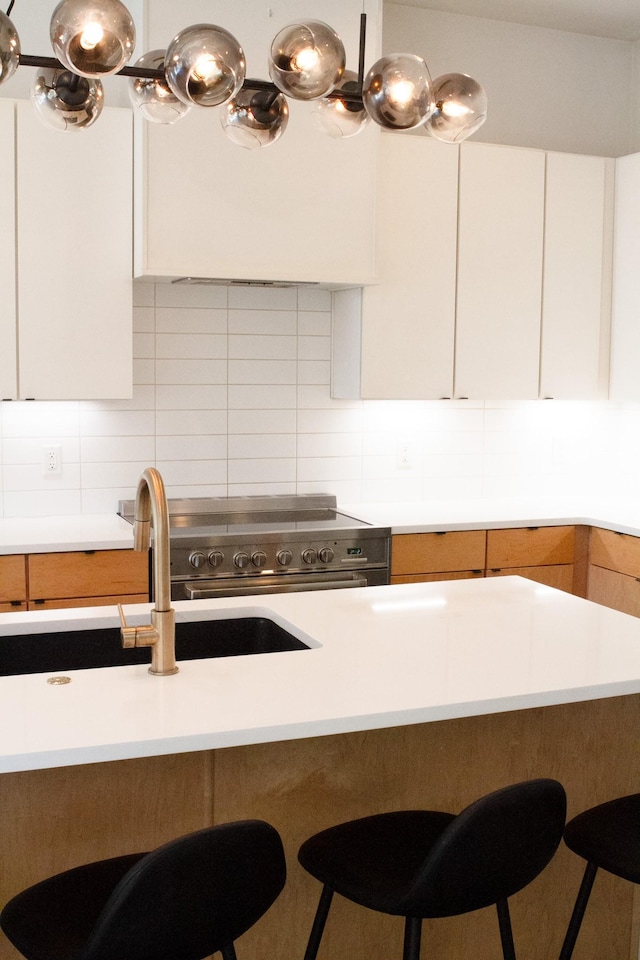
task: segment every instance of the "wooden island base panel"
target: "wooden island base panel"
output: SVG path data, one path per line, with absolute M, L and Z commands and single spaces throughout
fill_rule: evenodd
M 594 803 L 640 790 L 640 765 L 638 761 L 639 695 L 622 697 L 376 730 L 191 753 L 5 774 L 0 777 L 0 899 L 3 903 L 22 888 L 46 876 L 83 862 L 155 846 L 171 838 L 214 822 L 257 817 L 273 822 L 283 837 L 288 862 L 288 885 L 272 910 L 237 944 L 241 960 L 301 960 L 319 893 L 319 885 L 296 863 L 299 844 L 315 831 L 345 819 L 405 807 L 426 807 L 457 811 L 477 797 L 504 784 L 538 776 L 556 777 L 566 786 L 570 817 Z M 562 845 L 548 869 L 511 902 L 517 955 L 530 960 L 556 960 L 584 865 Z M 638 960 L 638 912 L 634 907 L 635 886 L 600 871 L 575 951 L 575 960 Z M 328 926 L 320 960 L 377 960 L 401 955 L 402 921 L 360 909 L 338 898 Z M 492 960 L 500 955 L 496 912 L 490 909 L 459 917 L 425 922 L 425 954 L 438 960 Z M 0 933 L 0 960 L 17 960 L 18 954 Z

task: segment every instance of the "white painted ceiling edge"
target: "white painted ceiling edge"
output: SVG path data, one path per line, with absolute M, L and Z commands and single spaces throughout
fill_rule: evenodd
M 497 20 L 633 42 L 640 40 L 640 0 L 565 0 L 385 0 L 385 2 L 493 20 Z

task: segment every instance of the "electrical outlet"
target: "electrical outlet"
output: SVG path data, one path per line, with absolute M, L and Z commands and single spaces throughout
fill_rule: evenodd
M 49 445 L 43 447 L 43 472 L 45 476 L 50 475 L 58 475 L 62 473 L 62 466 L 61 445 Z
M 411 469 L 414 465 L 414 448 L 412 443 L 407 440 L 399 440 L 396 449 L 396 464 L 398 469 Z

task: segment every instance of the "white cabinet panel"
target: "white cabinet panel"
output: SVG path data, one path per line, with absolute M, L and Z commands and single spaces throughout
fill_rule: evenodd
M 548 153 L 547 157 L 545 217 L 543 296 L 540 395 L 545 398 L 584 400 L 606 397 L 609 324 L 610 319 L 611 225 L 613 174 L 614 161 L 603 158 L 568 154 Z
M 175 126 L 148 125 L 139 129 L 140 147 L 138 152 L 135 274 L 139 276 L 196 276 L 235 279 L 282 280 L 340 283 L 371 281 L 374 274 L 374 215 L 377 126 L 371 123 L 359 136 L 336 142 L 318 130 L 312 114 L 314 104 L 289 101 L 290 124 L 280 140 L 268 148 L 250 151 L 232 144 L 222 132 L 218 108 L 195 108 Z M 357 70 L 361 3 L 321 0 L 311 9 L 302 9 L 296 0 L 282 0 L 265 7 L 220 0 L 193 0 L 172 6 L 153 0 L 148 4 L 148 47 L 165 47 L 176 31 L 192 22 L 220 23 L 234 34 L 245 50 L 248 75 L 268 80 L 268 54 L 272 39 L 282 27 L 305 16 L 327 21 L 345 41 L 348 68 Z M 381 20 L 379 0 L 367 0 L 367 63 L 375 59 Z
M 640 359 L 640 154 L 635 154 L 616 160 L 616 180 L 613 303 L 612 322 L 610 399 L 622 401 L 640 401 L 640 378 L 638 374 Z
M 2 236 L 0 251 L 0 399 L 12 398 L 16 396 L 17 387 L 16 326 L 16 261 L 14 221 L 15 211 L 15 163 L 14 110 L 13 103 L 9 101 L 0 101 L 0 222 L 2 226 Z
M 378 183 L 377 258 L 378 284 L 363 289 L 362 314 L 362 377 L 361 394 L 363 398 L 432 399 L 451 397 L 453 386 L 458 147 L 420 138 L 389 134 L 381 136 L 380 165 Z
M 538 397 L 544 192 L 544 152 L 476 143 L 465 143 L 461 145 L 460 164 L 458 259 L 458 289 L 454 396 L 478 399 L 525 399 Z
M 17 103 L 17 174 L 19 366 L 19 397 L 27 399 L 105 399 L 132 396 L 132 307 L 131 252 L 132 203 L 131 193 L 132 147 L 130 111 L 105 109 L 96 125 L 81 133 L 64 135 L 42 126 L 30 102 Z

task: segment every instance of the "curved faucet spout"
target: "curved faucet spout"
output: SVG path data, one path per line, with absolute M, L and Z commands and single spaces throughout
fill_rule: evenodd
M 175 613 L 171 606 L 169 526 L 169 516 L 167 500 L 163 481 L 157 469 L 150 467 L 145 469 L 139 480 L 136 496 L 134 516 L 134 550 L 145 551 L 150 548 L 150 527 L 154 528 L 154 547 L 152 563 L 154 607 L 151 613 L 151 624 L 139 627 L 127 627 L 121 610 L 122 624 L 121 634 L 124 646 L 152 646 L 152 663 L 148 671 L 154 675 L 171 675 L 178 672 L 175 657 Z

